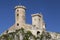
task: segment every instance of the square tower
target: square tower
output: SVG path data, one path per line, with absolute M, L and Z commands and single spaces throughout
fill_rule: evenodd
M 35 28 L 36 26 L 36 30 L 37 29 L 43 30 L 45 27 L 45 25 L 43 25 L 43 21 L 44 23 L 42 14 L 36 13 L 37 14 L 32 14 L 32 24 Z

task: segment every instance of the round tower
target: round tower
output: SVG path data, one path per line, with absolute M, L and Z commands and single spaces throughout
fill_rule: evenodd
M 15 23 L 16 27 L 21 28 L 23 24 L 24 26 L 25 23 L 25 9 L 27 9 L 23 6 L 16 6 L 15 9 Z

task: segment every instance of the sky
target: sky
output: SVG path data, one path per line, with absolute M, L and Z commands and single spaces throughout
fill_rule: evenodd
M 15 23 L 15 11 L 14 7 L 18 5 L 22 5 L 26 7 L 26 23 L 31 24 L 32 24 L 31 14 L 40 13 L 41 12 L 43 16 L 44 20 L 46 24 L 46 30 L 49 31 L 56 32 L 60 32 L 60 0 L 0 0 L 0 35 L 2 33 L 9 28 Z

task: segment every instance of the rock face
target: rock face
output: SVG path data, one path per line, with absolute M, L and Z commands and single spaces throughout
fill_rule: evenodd
M 44 19 L 43 21 L 43 15 L 40 13 L 33 14 L 31 15 L 32 17 L 32 25 L 28 24 L 26 24 L 25 20 L 26 22 L 25 18 L 27 18 L 25 16 L 26 12 L 25 14 L 26 8 L 25 6 L 21 6 L 19 5 L 15 7 L 15 24 L 9 28 L 9 29 L 4 32 L 3 33 L 1 37 L 0 36 L 0 40 L 56 40 L 60 39 L 60 34 L 55 32 L 50 32 L 46 31 Z

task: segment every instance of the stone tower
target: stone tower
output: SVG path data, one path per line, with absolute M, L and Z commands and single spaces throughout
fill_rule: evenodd
M 17 28 L 21 28 L 23 24 L 24 26 L 25 23 L 25 9 L 27 9 L 23 6 L 16 6 L 15 9 L 15 25 Z
M 43 18 L 42 14 L 36 13 L 38 14 L 32 14 L 32 24 L 35 28 L 36 26 L 36 29 L 44 30 L 42 29 L 45 28 L 45 26 L 43 26 Z

